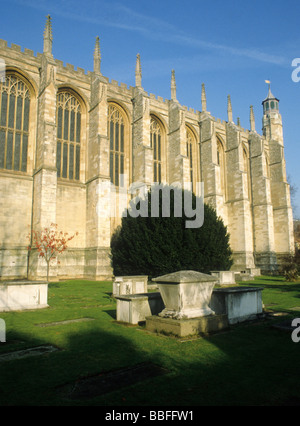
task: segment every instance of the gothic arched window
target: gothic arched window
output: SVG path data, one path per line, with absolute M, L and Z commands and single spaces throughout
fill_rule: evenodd
M 153 150 L 153 176 L 154 182 L 161 183 L 162 179 L 162 133 L 160 124 L 156 118 L 151 117 L 150 128 L 150 145 Z
M 81 108 L 80 103 L 76 97 L 69 91 L 60 91 L 57 96 L 57 177 L 73 180 L 80 180 L 80 151 L 81 129 Z
M 111 104 L 108 108 L 108 136 L 110 147 L 110 179 L 112 183 L 116 186 L 123 186 L 124 182 L 120 182 L 120 175 L 124 175 L 125 171 L 125 124 L 123 112 L 115 105 Z
M 17 76 L 8 74 L 3 83 L 0 83 L 0 168 L 10 170 L 27 172 L 27 158 L 29 131 L 30 94 L 29 88 L 23 80 Z
M 195 187 L 195 182 L 196 174 L 195 167 L 196 145 L 194 136 L 191 130 L 187 127 L 186 128 L 186 147 L 187 155 L 189 163 L 189 174 L 191 186 L 191 190 L 194 191 Z
M 224 149 L 222 143 L 221 143 L 218 138 L 217 143 L 217 163 L 220 168 L 220 180 L 219 184 L 220 184 L 221 193 L 225 196 L 225 160 Z

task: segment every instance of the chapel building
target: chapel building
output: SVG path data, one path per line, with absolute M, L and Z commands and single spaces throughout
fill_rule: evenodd
M 51 279 L 70 278 L 107 279 L 112 277 L 110 257 L 110 241 L 113 231 L 120 222 L 118 218 L 111 217 L 107 193 L 112 184 L 121 191 L 120 175 L 126 176 L 129 184 L 139 181 L 149 185 L 154 182 L 169 184 L 191 182 L 194 189 L 198 181 L 204 183 L 204 201 L 213 206 L 228 228 L 234 263 L 232 269 L 236 271 L 258 268 L 263 272 L 276 272 L 282 257 L 294 251 L 293 221 L 289 186 L 287 182 L 281 116 L 279 112 L 279 100 L 269 91 L 263 103 L 262 136 L 256 130 L 253 107 L 250 107 L 250 130 L 245 129 L 233 121 L 230 95 L 227 101 L 228 121 L 214 118 L 207 110 L 205 88 L 202 84 L 201 111 L 196 111 L 181 105 L 176 98 L 175 72 L 171 72 L 171 98 L 167 100 L 146 92 L 142 86 L 141 59 L 137 54 L 134 88 L 102 76 L 100 45 L 98 36 L 95 44 L 93 72 L 87 72 L 54 58 L 52 52 L 52 35 L 51 18 L 47 17 L 44 35 L 43 53 L 34 55 L 33 51 L 0 40 L 0 58 L 5 65 L 5 72 L 0 83 L 0 279 L 41 279 L 46 277 L 46 263 L 33 251 L 29 253 L 27 235 L 31 229 L 40 230 L 56 222 L 58 228 L 71 235 L 78 231 L 78 236 L 71 241 L 69 248 L 61 257 L 61 263 L 50 268 Z

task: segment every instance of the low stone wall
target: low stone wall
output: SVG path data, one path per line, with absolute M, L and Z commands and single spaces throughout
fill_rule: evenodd
M 48 282 L 24 281 L 12 281 L 10 282 L 4 282 L 0 284 L 0 312 L 45 308 L 48 307 L 47 301 L 48 297 Z

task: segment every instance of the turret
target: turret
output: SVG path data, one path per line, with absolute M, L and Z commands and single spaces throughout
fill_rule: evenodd
M 270 86 L 270 83 L 267 79 L 266 81 L 269 86 L 268 94 L 264 101 L 262 102 L 264 115 L 269 116 L 279 111 L 279 100 L 272 94 Z
M 279 142 L 283 143 L 282 126 L 282 120 L 281 116 L 279 112 L 279 99 L 274 96 L 271 91 L 270 85 L 270 81 L 266 80 L 266 82 L 269 86 L 268 94 L 262 103 L 263 107 L 263 135 L 269 139 L 273 139 Z

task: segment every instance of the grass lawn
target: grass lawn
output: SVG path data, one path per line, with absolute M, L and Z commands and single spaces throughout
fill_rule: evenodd
M 209 337 L 182 339 L 148 333 L 143 326 L 132 326 L 116 323 L 116 302 L 111 296 L 112 283 L 75 280 L 50 284 L 48 298 L 49 308 L 35 311 L 0 313 L 6 324 L 6 343 L 0 343 L 0 406 L 60 405 L 115 406 L 192 406 L 287 405 L 300 404 L 300 343 L 293 343 L 291 333 L 273 328 L 273 324 L 300 317 L 300 283 L 286 283 L 281 277 L 260 277 L 244 285 L 264 287 L 263 300 L 266 311 L 286 313 L 286 316 L 268 316 L 263 320 L 231 326 L 229 330 Z M 105 378 L 105 373 L 144 364 L 151 370 L 151 365 L 161 366 L 164 375 L 152 375 L 139 382 L 125 385 L 121 380 L 104 394 L 70 398 L 70 389 L 75 389 L 86 377 Z M 1 362 L 1 357 L 4 353 L 36 347 L 41 345 L 51 345 L 60 350 L 41 355 Z M 84 321 L 70 322 L 75 319 L 85 319 Z M 108 379 L 109 385 L 114 380 Z

